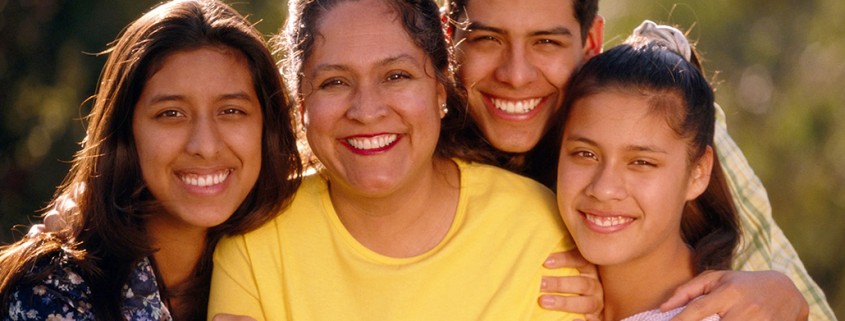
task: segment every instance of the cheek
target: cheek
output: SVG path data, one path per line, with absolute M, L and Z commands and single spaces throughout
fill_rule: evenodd
M 317 95 L 313 95 L 307 99 L 307 102 L 303 102 L 301 110 L 303 119 L 303 124 L 306 131 L 318 130 L 324 130 L 333 127 L 344 115 L 345 111 L 343 106 L 345 105 L 343 99 L 329 99 L 321 97 Z
M 175 144 L 179 140 L 179 136 L 174 133 L 168 136 L 155 128 L 140 126 L 135 126 L 133 131 L 135 147 L 138 157 L 139 165 L 146 181 L 146 175 L 151 175 L 151 171 L 158 166 L 160 166 L 162 161 L 173 154 L 172 150 L 176 149 Z
M 303 109 L 303 128 L 309 141 L 314 137 L 316 138 L 316 134 L 320 132 L 324 131 L 326 126 L 329 121 L 329 117 L 327 117 L 326 113 L 321 112 L 320 108 L 315 107 L 313 108 L 307 108 Z
M 326 119 L 322 117 L 322 114 L 309 112 L 309 109 L 305 109 L 306 111 L 304 114 L 308 121 L 304 125 L 305 137 L 311 152 L 319 159 L 324 159 L 326 155 L 326 151 L 329 147 L 332 135 L 329 131 L 332 127 L 332 124 Z
M 436 97 L 432 97 L 433 101 L 425 101 L 412 110 L 408 111 L 407 117 L 413 125 L 421 124 L 423 126 L 427 128 L 427 131 L 432 132 L 433 138 L 436 140 L 442 124 L 442 120 L 440 116 L 440 105 L 438 102 Z M 414 121 L 415 119 L 419 121 Z
M 260 140 L 256 147 L 249 151 L 249 155 L 245 161 L 244 161 L 250 184 L 249 185 L 250 187 L 255 184 L 261 171 L 262 163 L 262 146 Z
M 170 189 L 170 178 L 173 174 L 171 166 L 180 156 L 179 136 L 153 138 L 148 135 L 154 131 L 145 131 L 147 135 L 136 136 L 135 144 L 139 167 L 142 181 L 156 199 L 165 199 L 169 197 L 168 192 Z
M 480 80 L 493 71 L 496 65 L 495 59 L 489 55 L 480 53 L 477 51 L 471 55 L 464 54 L 457 60 L 461 63 L 458 75 L 463 82 L 465 86 L 471 87 L 476 82 Z
M 259 121 L 251 123 L 243 124 L 236 128 L 229 130 L 230 135 L 222 135 L 228 141 L 228 145 L 232 148 L 246 161 L 256 161 L 260 164 L 263 146 L 262 141 L 263 134 L 262 123 Z
M 544 77 L 556 87 L 564 89 L 570 78 L 577 68 L 583 61 L 583 54 L 579 52 L 569 52 L 568 50 L 564 56 L 559 55 L 550 55 L 544 58 L 542 62 L 538 63 L 539 68 Z
M 558 198 L 559 202 L 565 205 L 571 203 L 576 197 L 581 190 L 585 187 L 588 175 L 583 171 L 579 171 L 571 166 L 566 160 L 562 160 L 559 165 L 557 189 L 558 189 Z
M 256 130 L 255 130 L 248 134 L 252 143 L 249 148 L 250 158 L 256 160 L 260 163 L 262 158 L 263 142 L 262 144 L 263 138 L 263 133 L 261 129 L 260 125 L 257 125 Z
M 554 62 L 556 63 L 545 64 L 546 67 L 541 67 L 541 71 L 547 80 L 548 81 L 557 88 L 565 88 L 568 82 L 570 77 L 574 72 L 575 66 L 567 64 L 562 64 L 559 62 Z
M 681 212 L 686 202 L 684 198 L 684 190 L 680 181 L 672 180 L 674 181 L 651 179 L 641 179 L 637 180 L 632 180 L 630 184 L 637 187 L 630 190 L 632 197 L 638 200 L 645 207 L 650 207 L 645 211 L 659 213 L 669 213 L 666 215 L 671 215 Z

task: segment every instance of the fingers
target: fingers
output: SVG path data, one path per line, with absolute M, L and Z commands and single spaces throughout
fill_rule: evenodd
M 725 311 L 718 311 L 718 306 L 714 306 L 714 302 L 709 296 L 705 296 L 700 299 L 694 301 L 690 303 L 677 315 L 670 320 L 675 321 L 696 321 L 703 320 L 709 316 L 716 314 L 720 315 L 726 315 Z M 724 321 L 728 319 L 720 319 Z
M 543 277 L 541 284 L 541 291 L 547 293 L 555 293 L 540 296 L 539 303 L 545 309 L 585 314 L 587 321 L 598 320 L 603 307 L 603 293 L 595 265 L 586 261 L 576 249 L 571 251 L 554 253 L 550 255 L 544 263 L 544 267 L 553 269 L 562 268 L 576 268 L 580 271 L 580 276 L 554 277 Z M 553 295 L 566 293 L 572 296 Z
M 587 319 L 589 320 L 597 318 L 598 313 L 600 313 L 603 307 L 601 301 L 597 302 L 594 297 L 579 296 L 541 295 L 538 301 L 541 307 L 548 310 L 563 311 L 588 315 Z
M 781 273 L 772 271 L 751 272 L 747 271 L 720 271 L 707 273 L 700 279 L 696 278 L 686 285 L 681 286 L 689 288 L 677 290 L 684 296 L 694 297 L 696 293 L 704 295 L 688 304 L 684 310 L 672 319 L 676 321 L 699 320 L 717 314 L 725 321 L 754 320 L 805 320 L 808 310 L 805 299 L 791 281 Z
M 67 223 L 61 215 L 59 215 L 59 212 L 55 210 L 51 210 L 44 216 L 43 220 L 44 232 L 57 232 L 61 230 L 67 226 Z
M 70 194 L 66 192 L 57 197 L 54 203 L 54 208 L 52 209 L 59 213 L 68 214 L 74 213 L 78 209 L 76 201 L 81 196 L 79 188 L 73 188 Z
M 711 316 L 718 315 L 721 321 L 734 321 L 757 320 L 763 321 L 768 320 L 783 320 L 783 316 L 778 314 L 774 315 L 761 306 L 751 301 L 746 304 L 738 305 L 726 306 L 716 298 L 717 294 L 712 295 L 707 295 L 691 303 L 682 311 L 671 320 L 674 321 L 696 321 L 703 320 Z
M 45 228 L 43 232 L 57 232 L 65 228 L 69 224 L 65 221 L 65 217 L 78 215 L 79 208 L 78 208 L 76 200 L 82 197 L 82 193 L 85 189 L 85 184 L 77 184 L 57 197 L 53 203 L 53 208 L 51 209 L 45 214 L 43 219 Z
M 582 257 L 580 253 L 577 249 L 575 249 L 565 252 L 559 252 L 551 254 L 544 263 L 544 266 L 551 269 L 562 268 L 566 267 L 579 269 L 590 266 L 594 266 L 587 261 Z
M 708 293 L 713 289 L 723 274 L 722 271 L 705 271 L 676 289 L 670 298 L 660 306 L 660 310 L 665 312 L 685 305 L 695 298 Z
M 561 294 L 590 295 L 594 295 L 602 292 L 601 283 L 596 279 L 591 277 L 579 276 L 570 276 L 566 277 L 543 277 L 541 284 L 541 292 Z
M 569 277 L 544 277 L 541 283 L 541 291 L 547 293 L 555 293 L 551 294 L 540 295 L 539 304 L 545 309 L 586 314 L 588 320 L 592 320 L 598 317 L 603 308 L 603 293 L 601 285 L 597 279 L 592 277 L 578 276 L 573 276 Z M 568 296 L 558 295 L 563 293 L 572 294 Z
M 27 233 L 26 237 L 33 238 L 31 237 L 36 237 L 41 234 L 44 233 L 46 228 L 44 224 L 34 224 L 29 230 Z

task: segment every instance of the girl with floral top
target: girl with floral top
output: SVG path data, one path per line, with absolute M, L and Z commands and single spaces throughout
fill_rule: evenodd
M 159 5 L 128 26 L 109 50 L 89 119 L 86 139 L 57 195 L 76 193 L 77 210 L 58 214 L 66 224 L 58 231 L 35 234 L 4 248 L 0 256 L 0 320 L 203 320 L 206 316 L 211 270 L 211 252 L 222 235 L 247 232 L 274 217 L 298 188 L 301 165 L 296 149 L 289 102 L 275 62 L 260 33 L 235 10 L 216 0 L 176 0 Z
M 681 31 L 645 21 L 626 43 L 599 55 L 587 62 L 570 83 L 566 97 L 557 182 L 558 204 L 563 218 L 584 257 L 598 266 L 604 292 L 603 320 L 668 320 L 681 310 L 662 312 L 656 309 L 672 295 L 676 288 L 706 270 L 729 269 L 739 238 L 738 220 L 722 169 L 715 155 L 713 139 L 715 116 L 713 91 L 702 74 L 695 54 Z M 718 320 L 717 314 L 706 320 Z

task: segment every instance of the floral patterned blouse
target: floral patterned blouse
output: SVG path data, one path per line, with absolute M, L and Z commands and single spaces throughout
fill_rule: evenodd
M 8 306 L 8 314 L 4 320 L 46 320 L 50 321 L 95 320 L 95 315 L 90 301 L 91 291 L 88 285 L 75 271 L 75 265 L 69 262 L 62 254 L 57 260 L 36 266 L 36 270 L 44 270 L 49 263 L 58 265 L 55 270 L 40 282 L 17 284 L 12 290 Z M 148 259 L 144 259 L 137 263 L 129 279 L 123 288 L 123 305 L 121 310 L 125 320 L 138 320 L 171 321 L 171 315 L 162 301 L 158 288 L 155 275 Z

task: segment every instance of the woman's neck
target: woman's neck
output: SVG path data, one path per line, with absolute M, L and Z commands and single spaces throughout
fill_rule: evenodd
M 165 219 L 156 219 L 161 216 L 154 215 L 147 222 L 147 232 L 151 240 L 153 248 L 157 249 L 153 256 L 155 262 L 157 277 L 164 283 L 159 285 L 159 289 L 177 289 L 189 282 L 193 276 L 194 270 L 205 249 L 207 228 L 195 227 L 173 224 Z M 171 310 L 177 310 L 181 305 L 181 299 L 177 296 L 168 298 Z
M 460 187 L 460 175 L 458 167 L 452 160 L 436 159 L 432 165 L 431 172 L 419 175 L 412 185 L 401 188 L 387 196 L 378 198 L 364 198 L 348 195 L 330 188 L 330 193 L 333 205 L 341 221 L 351 235 L 363 245 L 376 252 L 391 257 L 412 257 L 427 252 L 436 246 L 443 239 L 450 228 L 457 209 Z
M 651 253 L 647 256 L 639 258 L 630 262 L 609 266 L 599 266 L 599 274 L 602 281 L 605 302 L 604 319 L 609 321 L 618 320 L 642 312 L 658 308 L 664 302 L 669 298 L 677 287 L 694 277 L 694 271 L 692 265 L 692 250 L 682 242 L 661 253 Z

